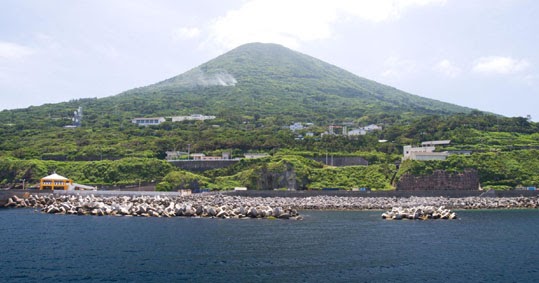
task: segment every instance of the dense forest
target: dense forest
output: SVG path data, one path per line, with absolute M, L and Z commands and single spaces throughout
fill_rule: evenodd
M 117 185 L 153 183 L 161 190 L 175 190 L 181 188 L 196 188 L 229 189 L 240 185 L 254 189 L 318 189 L 328 187 L 348 189 L 362 187 L 390 189 L 403 173 L 426 174 L 437 169 L 457 171 L 467 168 L 477 168 L 483 186 L 501 189 L 539 185 L 539 125 L 524 117 L 509 118 L 420 97 L 359 77 L 309 56 L 273 44 L 248 44 L 233 50 L 186 73 L 153 85 L 127 91 L 118 95 L 99 99 L 90 98 L 0 112 L 0 187 L 20 186 L 21 179 L 32 185 L 45 175 L 54 172 L 67 176 L 80 183 L 100 185 Z M 220 156 L 224 151 L 239 159 L 246 153 L 268 153 L 270 157 L 258 160 L 244 160 L 230 167 L 198 173 L 182 171 L 165 161 L 166 151 L 178 151 Z M 396 163 L 401 161 L 403 145 L 417 145 L 428 140 L 451 140 L 450 144 L 439 150 L 466 151 L 471 155 L 451 155 L 446 161 L 406 162 L 397 170 Z M 308 158 L 326 156 L 361 156 L 369 162 L 369 166 L 335 167 L 327 166 Z M 359 135 L 330 134 L 329 126 L 334 125 L 351 129 L 364 127 L 372 124 L 382 128 Z M 155 126 L 139 126 L 131 122 L 135 117 L 165 117 L 167 121 Z M 172 122 L 171 117 L 192 114 L 214 115 L 212 120 Z M 82 106 L 83 112 L 81 127 L 72 127 L 73 111 Z M 302 122 L 304 128 L 291 130 L 289 125 Z

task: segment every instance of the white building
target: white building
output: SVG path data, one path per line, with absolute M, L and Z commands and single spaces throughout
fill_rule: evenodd
M 200 114 L 193 114 L 189 116 L 180 116 L 170 117 L 172 118 L 172 122 L 176 122 L 189 121 L 196 120 L 201 121 L 214 119 L 217 117 L 215 116 L 208 116 Z
M 350 136 L 354 136 L 365 135 L 369 132 L 382 130 L 382 127 L 374 124 L 372 124 L 364 127 L 353 129 L 347 132 L 347 135 Z
M 304 128 L 303 124 L 297 122 L 289 126 L 289 129 L 292 131 L 303 130 Z
M 201 153 L 192 153 L 194 154 L 189 154 L 191 155 L 187 158 L 189 158 L 193 160 L 203 160 L 206 156 L 205 154 Z
M 424 161 L 431 160 L 445 160 L 449 154 L 447 151 L 443 152 L 435 152 L 435 146 L 413 147 L 411 145 L 403 146 L 403 160 L 420 160 Z
M 266 153 L 248 153 L 244 154 L 244 156 L 246 159 L 252 159 L 268 157 L 269 155 Z
M 441 145 L 441 146 L 445 145 L 449 145 L 451 141 L 452 140 L 440 140 L 438 141 L 426 141 L 421 143 L 421 146 L 436 146 Z
M 382 127 L 374 124 L 369 125 L 362 128 L 367 132 L 374 131 L 382 130 Z
M 134 118 L 132 121 L 132 123 L 136 124 L 139 126 L 143 126 L 158 125 L 166 121 L 164 117 L 156 117 L 152 118 Z
M 348 136 L 355 136 L 362 135 L 366 135 L 367 131 L 362 128 L 357 128 L 359 129 L 353 129 L 349 131 L 348 132 Z

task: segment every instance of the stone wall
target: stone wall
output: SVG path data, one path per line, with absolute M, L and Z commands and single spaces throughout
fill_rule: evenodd
M 396 190 L 403 191 L 413 191 L 436 190 L 479 190 L 479 177 L 476 169 L 467 169 L 463 172 L 459 173 L 451 173 L 441 170 L 434 171 L 432 175 L 415 176 L 410 174 L 406 174 L 400 177 L 400 179 L 397 184 Z

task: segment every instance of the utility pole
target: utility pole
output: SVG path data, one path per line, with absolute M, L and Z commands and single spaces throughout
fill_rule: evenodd
M 326 148 L 326 157 L 325 164 L 328 165 L 329 165 L 328 162 L 328 152 Z
M 188 144 L 188 160 L 190 160 L 190 144 Z

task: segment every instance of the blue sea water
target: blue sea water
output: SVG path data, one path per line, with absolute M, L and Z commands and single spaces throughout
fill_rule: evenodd
M 382 220 L 380 211 L 301 211 L 304 221 L 248 219 L 226 219 L 107 217 L 42 214 L 31 209 L 0 209 L 0 238 L 2 242 L 0 270 L 0 281 L 9 282 L 252 282 L 533 282 L 539 281 L 539 210 L 502 210 L 458 211 L 459 219 L 451 221 L 392 221 Z

